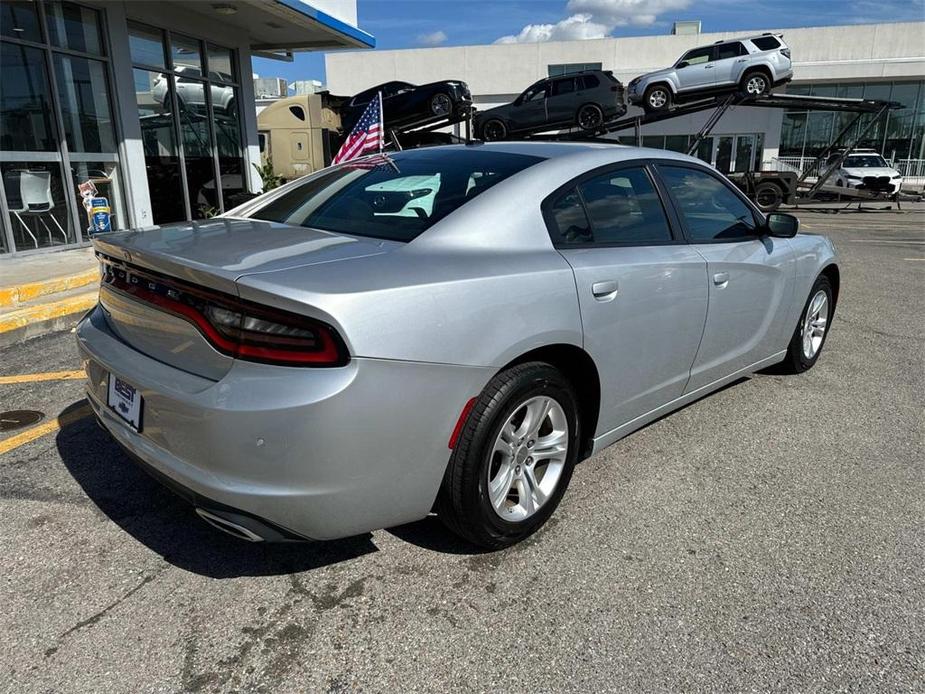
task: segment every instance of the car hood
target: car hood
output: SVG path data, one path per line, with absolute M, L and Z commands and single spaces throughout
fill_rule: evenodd
M 885 176 L 891 177 L 899 175 L 898 171 L 892 168 L 886 167 L 842 167 L 842 171 L 848 175 L 858 177 L 874 176 L 878 177 Z
M 483 122 L 492 117 L 505 119 L 509 117 L 513 108 L 513 103 L 498 106 L 482 111 L 478 111 L 475 118 L 476 122 Z
M 121 232 L 113 232 L 94 237 L 94 247 L 101 253 L 169 275 L 228 292 L 235 292 L 235 280 L 247 275 L 348 260 L 386 253 L 405 244 L 372 238 L 365 239 L 309 228 L 259 220 L 236 218 L 216 218 L 207 221 L 161 226 Z
M 670 68 L 665 68 L 643 74 L 631 81 L 630 84 L 639 81 L 645 80 L 649 80 L 652 78 L 667 76 L 675 71 L 673 67 L 668 67 Z

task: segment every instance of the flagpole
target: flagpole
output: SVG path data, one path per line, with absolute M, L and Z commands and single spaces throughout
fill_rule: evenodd
M 381 91 L 377 92 L 379 101 L 379 130 L 380 134 L 379 139 L 379 151 L 380 155 L 383 151 L 384 139 L 384 117 L 382 99 L 382 95 Z

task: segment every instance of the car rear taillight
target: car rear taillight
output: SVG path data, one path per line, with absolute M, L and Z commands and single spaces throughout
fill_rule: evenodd
M 242 360 L 281 365 L 327 367 L 344 365 L 350 360 L 342 339 L 331 326 L 312 318 L 255 304 L 224 293 L 209 290 L 132 266 L 116 264 L 103 257 L 103 285 L 111 289 L 184 319 L 193 324 L 217 351 Z
M 790 59 L 791 55 L 791 52 L 789 48 L 782 48 L 780 52 L 782 52 L 780 53 L 789 59 Z

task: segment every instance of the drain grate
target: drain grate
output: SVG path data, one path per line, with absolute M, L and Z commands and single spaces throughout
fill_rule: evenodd
M 17 429 L 34 424 L 43 419 L 45 415 L 41 411 L 25 410 L 13 410 L 0 413 L 0 431 L 8 431 Z

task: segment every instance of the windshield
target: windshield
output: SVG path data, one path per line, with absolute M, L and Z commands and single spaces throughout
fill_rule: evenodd
M 880 155 L 852 155 L 847 157 L 843 166 L 846 168 L 875 168 L 888 167 L 888 165 Z
M 400 241 L 411 241 L 442 218 L 500 181 L 542 160 L 540 157 L 461 147 L 438 150 L 414 150 L 365 158 L 334 168 L 290 190 L 249 215 L 253 218 L 353 235 Z

